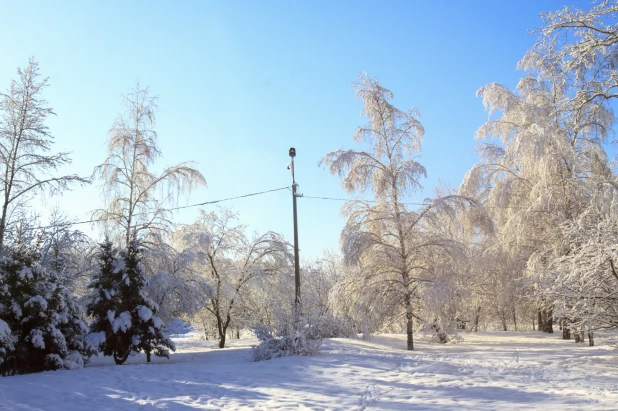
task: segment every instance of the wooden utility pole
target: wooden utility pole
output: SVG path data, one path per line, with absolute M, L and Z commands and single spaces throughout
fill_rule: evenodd
M 289 155 L 291 159 L 290 167 L 292 175 L 293 183 L 292 187 L 293 205 L 294 240 L 295 275 L 295 305 L 296 313 L 298 316 L 300 304 L 300 272 L 299 259 L 298 236 L 297 209 L 297 185 L 295 181 L 294 164 L 294 158 L 296 155 L 296 151 L 293 147 L 289 149 Z

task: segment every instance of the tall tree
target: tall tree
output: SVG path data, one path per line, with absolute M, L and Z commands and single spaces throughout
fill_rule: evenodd
M 342 211 L 348 218 L 341 236 L 341 243 L 345 259 L 348 264 L 362 265 L 367 287 L 374 287 L 378 282 L 382 297 L 402 302 L 405 309 L 407 337 L 407 349 L 413 350 L 413 300 L 422 276 L 431 270 L 423 259 L 424 250 L 430 247 L 448 247 L 455 244 L 445 237 L 424 232 L 422 224 L 432 211 L 457 197 L 451 196 L 431 202 L 417 212 L 407 210 L 404 202 L 407 195 L 421 187 L 419 179 L 426 175 L 426 170 L 417 160 L 421 153 L 421 145 L 424 129 L 418 118 L 418 112 L 414 109 L 404 112 L 394 107 L 390 102 L 393 93 L 365 74 L 361 74 L 355 85 L 357 98 L 363 100 L 363 112 L 369 119 L 369 123 L 359 128 L 353 138 L 358 143 L 368 144 L 368 150 L 336 150 L 325 155 L 319 163 L 329 168 L 330 172 L 342 176 L 342 185 L 347 192 L 360 194 L 368 190 L 372 191 L 375 201 L 355 200 L 345 204 Z
M 164 208 L 165 203 L 176 199 L 179 194 L 205 185 L 206 181 L 199 171 L 191 167 L 189 163 L 183 163 L 166 168 L 161 174 L 153 173 L 152 166 L 161 153 L 157 144 L 157 134 L 155 130 L 155 114 L 158 108 L 156 96 L 150 96 L 148 88 L 142 88 L 138 82 L 135 87 L 123 98 L 124 113 L 117 118 L 110 130 L 108 144 L 108 156 L 104 163 L 95 168 L 94 174 L 102 178 L 106 192 L 107 208 L 95 211 L 95 216 L 104 221 L 107 229 L 118 232 L 125 245 L 129 244 L 132 238 L 142 238 L 149 234 L 157 233 L 167 229 L 169 225 L 168 213 Z M 116 223 L 121 227 L 120 233 L 113 228 Z
M 39 192 L 47 191 L 53 193 L 66 189 L 70 183 L 88 183 L 86 179 L 73 175 L 56 177 L 51 174 L 60 167 L 71 162 L 67 152 L 50 154 L 53 137 L 45 123 L 48 117 L 55 114 L 43 97 L 43 93 L 48 84 L 48 78 L 41 78 L 38 64 L 32 57 L 24 69 L 18 68 L 18 78 L 12 81 L 6 92 L 0 94 L 0 250 L 4 246 L 7 227 L 12 223 L 11 215 L 15 208 L 25 203 L 29 197 Z
M 496 237 L 485 252 L 499 256 L 503 267 L 509 266 L 510 270 L 498 270 L 505 278 L 496 280 L 496 284 L 511 284 L 513 276 L 523 279 L 527 273 L 538 273 L 547 268 L 552 258 L 564 252 L 561 225 L 576 218 L 593 194 L 596 170 L 606 156 L 602 144 L 611 126 L 612 113 L 603 106 L 592 102 L 577 109 L 570 105 L 565 95 L 568 91 L 556 83 L 538 81 L 532 78 L 523 78 L 514 92 L 496 83 L 482 87 L 478 92 L 489 112 L 489 120 L 477 131 L 476 138 L 486 140 L 479 148 L 483 160 L 469 171 L 461 187 L 463 193 L 477 196 L 488 208 L 496 224 Z M 543 315 L 551 320 L 552 302 L 542 297 L 544 285 L 537 283 L 538 306 L 549 311 Z M 549 324 L 547 331 L 553 330 Z

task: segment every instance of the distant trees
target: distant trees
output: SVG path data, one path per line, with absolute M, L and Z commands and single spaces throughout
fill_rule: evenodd
M 207 280 L 213 291 L 208 303 L 204 308 L 204 316 L 214 319 L 219 339 L 219 348 L 225 348 L 227 330 L 231 324 L 240 325 L 252 308 L 245 306 L 245 298 L 251 286 L 261 277 L 284 273 L 288 270 L 291 256 L 286 242 L 277 234 L 273 232 L 247 237 L 244 226 L 236 224 L 237 215 L 227 209 L 221 209 L 217 212 L 201 212 L 199 219 L 194 223 L 180 228 L 174 235 L 176 244 L 191 260 L 191 269 Z
M 12 222 L 11 217 L 13 212 L 27 201 L 31 195 L 45 191 L 52 193 L 59 192 L 67 188 L 72 183 L 88 183 L 87 179 L 72 175 L 56 177 L 51 174 L 60 167 L 71 162 L 67 153 L 49 154 L 53 141 L 53 137 L 45 123 L 47 118 L 54 113 L 42 95 L 48 84 L 48 78 L 41 78 L 38 62 L 31 58 L 26 67 L 17 71 L 18 78 L 12 81 L 10 86 L 4 93 L 0 93 L 0 249 L 4 248 L 7 228 Z
M 142 88 L 139 83 L 123 98 L 124 113 L 117 118 L 110 131 L 108 143 L 108 155 L 104 163 L 95 168 L 94 174 L 102 179 L 106 194 L 107 208 L 96 211 L 94 215 L 105 222 L 112 232 L 116 233 L 125 245 L 129 244 L 132 238 L 145 238 L 149 234 L 159 233 L 169 228 L 168 212 L 162 207 L 165 202 L 173 201 L 181 192 L 188 192 L 195 188 L 206 185 L 206 181 L 200 172 L 185 163 L 166 168 L 161 174 L 155 174 L 152 170 L 153 163 L 161 154 L 157 144 L 157 134 L 155 130 L 155 114 L 158 108 L 156 102 L 158 97 L 149 95 L 149 88 Z

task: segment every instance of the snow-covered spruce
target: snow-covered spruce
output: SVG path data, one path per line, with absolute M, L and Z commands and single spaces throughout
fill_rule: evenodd
M 48 370 L 81 368 L 88 359 L 95 351 L 85 338 L 89 331 L 76 300 L 60 282 L 57 274 L 40 266 L 37 253 L 24 249 L 10 251 L 9 255 L 0 258 L 0 322 L 0 375 L 10 375 L 28 373 Z
M 7 323 L 0 319 L 0 366 L 6 361 L 8 354 L 14 350 L 15 337 L 13 336 L 9 327 Z
M 131 352 L 145 352 L 149 363 L 153 354 L 169 358 L 169 349 L 175 352 L 175 345 L 164 333 L 164 324 L 156 314 L 159 306 L 143 292 L 146 282 L 140 259 L 141 250 L 138 241 L 131 241 L 127 249 L 119 252 L 114 250 L 110 242 L 103 243 L 98 257 L 100 270 L 90 286 L 93 290 L 88 305 L 88 312 L 94 319 L 91 328 L 90 342 L 99 346 L 102 353 L 107 356 L 112 356 L 117 364 L 123 364 Z

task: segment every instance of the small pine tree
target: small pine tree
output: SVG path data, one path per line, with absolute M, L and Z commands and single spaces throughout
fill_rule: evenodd
M 151 362 L 151 352 L 158 356 L 169 358 L 169 349 L 175 352 L 175 346 L 172 340 L 164 334 L 165 328 L 163 321 L 157 316 L 158 305 L 143 292 L 147 284 L 141 262 L 141 249 L 137 240 L 132 240 L 126 250 L 122 253 L 124 261 L 124 271 L 120 285 L 120 293 L 124 310 L 121 314 L 126 313 L 130 315 L 132 327 L 126 333 L 131 336 L 131 349 L 136 352 L 145 351 L 147 358 L 147 362 Z
M 119 281 L 119 274 L 122 270 L 111 242 L 106 241 L 100 244 L 101 249 L 97 255 L 99 270 L 88 287 L 93 289 L 87 305 L 87 314 L 93 318 L 90 328 L 91 332 L 90 341 L 106 356 L 113 356 L 116 361 L 122 363 L 128 355 L 128 348 L 124 347 L 113 331 L 112 325 L 115 314 L 120 306 L 120 298 L 118 289 Z
M 156 315 L 158 308 L 157 304 L 145 295 L 143 290 L 146 285 L 146 281 L 141 264 L 139 243 L 135 239 L 116 257 L 109 242 L 103 244 L 100 256 L 100 272 L 91 286 L 94 290 L 87 310 L 95 319 L 91 327 L 93 331 L 93 341 L 98 341 L 105 355 L 113 355 L 116 364 L 123 364 L 131 352 L 145 352 L 149 363 L 153 354 L 170 358 L 168 349 L 175 350 L 174 344 L 164 333 L 165 328 L 163 323 Z
M 84 363 L 95 351 L 85 338 L 88 332 L 88 328 L 83 320 L 80 308 L 68 289 L 61 285 L 57 274 L 38 265 L 38 253 L 21 248 L 13 251 L 7 256 L 0 257 L 0 317 L 6 324 L 12 335 L 13 345 L 13 349 L 7 350 L 5 359 L 0 364 L 0 375 L 11 375 L 66 368 L 71 369 L 83 367 Z

